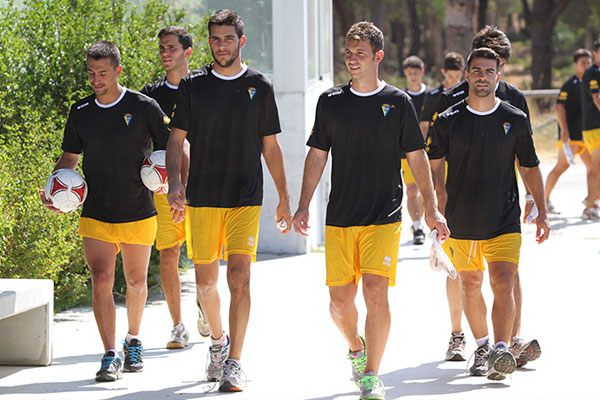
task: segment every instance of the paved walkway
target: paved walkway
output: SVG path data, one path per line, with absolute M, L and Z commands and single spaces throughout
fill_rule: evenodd
M 260 256 L 252 271 L 253 308 L 243 358 L 243 366 L 249 380 L 246 391 L 238 394 L 221 394 L 203 380 L 208 344 L 196 331 L 193 276 L 191 271 L 183 276 L 183 307 L 185 322 L 193 337 L 188 349 L 168 351 L 164 348 L 169 337 L 170 323 L 166 304 L 163 300 L 149 301 L 142 326 L 142 337 L 145 347 L 145 371 L 137 374 L 126 374 L 124 379 L 113 383 L 96 383 L 93 378 L 98 366 L 102 348 L 91 309 L 73 309 L 56 315 L 54 329 L 54 363 L 48 367 L 0 367 L 0 399 L 192 399 L 219 396 L 238 399 L 299 399 L 326 400 L 357 399 L 358 395 L 350 378 L 350 367 L 345 357 L 346 347 L 328 315 L 328 293 L 324 283 L 324 255 L 319 252 L 295 257 Z M 397 285 L 389 291 L 393 318 L 389 343 L 380 373 L 386 386 L 388 399 L 600 399 L 595 371 L 600 354 L 594 338 L 600 327 L 597 308 L 600 303 L 600 224 L 581 221 L 581 200 L 585 197 L 584 168 L 578 163 L 561 178 L 552 199 L 563 214 L 551 217 L 553 229 L 551 240 L 541 246 L 535 243 L 533 226 L 524 227 L 521 270 L 524 298 L 522 335 L 526 338 L 538 338 L 544 351 L 541 358 L 514 373 L 508 381 L 497 383 L 465 374 L 467 362 L 443 362 L 450 330 L 443 275 L 428 268 L 428 245 L 416 247 L 409 244 L 409 229 L 404 229 L 400 246 Z M 119 306 L 117 330 L 122 337 L 126 334 L 125 309 Z M 223 278 L 220 284 L 224 314 L 230 298 Z M 469 354 L 475 350 L 474 340 L 464 319 Z M 491 293 L 486 283 L 484 293 L 491 311 Z M 361 305 L 359 312 L 364 320 L 365 312 Z M 545 174 L 551 165 L 543 165 Z

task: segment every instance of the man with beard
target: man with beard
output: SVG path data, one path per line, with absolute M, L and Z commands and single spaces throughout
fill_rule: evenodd
M 472 375 L 485 375 L 492 380 L 501 380 L 516 369 L 517 361 L 508 347 L 516 311 L 514 289 L 519 261 L 521 242 L 518 188 L 513 165 L 516 156 L 528 183 L 536 204 L 540 205 L 537 220 L 536 240 L 541 243 L 547 239 L 550 231 L 542 178 L 527 115 L 520 110 L 495 96 L 495 88 L 500 78 L 500 56 L 490 48 L 479 48 L 472 51 L 467 61 L 466 80 L 468 84 L 468 97 L 447 109 L 435 120 L 430 134 L 428 151 L 433 171 L 438 171 L 446 158 L 448 165 L 447 184 L 436 190 L 447 190 L 445 212 L 451 234 L 446 251 L 460 275 L 465 313 L 478 346 L 475 355 L 475 362 L 470 371 Z M 490 346 L 486 318 L 486 307 L 481 290 L 484 267 L 484 256 L 488 264 L 494 300 L 492 315 L 495 345 Z
M 250 311 L 250 265 L 256 256 L 259 221 L 263 194 L 263 176 L 260 156 L 263 155 L 280 197 L 275 220 L 288 225 L 281 233 L 286 233 L 293 226 L 282 153 L 276 134 L 281 132 L 272 84 L 263 74 L 241 63 L 241 50 L 247 41 L 243 33 L 243 20 L 233 10 L 219 10 L 210 17 L 208 22 L 209 42 L 214 62 L 192 72 L 180 81 L 171 125 L 172 129 L 167 148 L 167 168 L 169 183 L 168 202 L 174 211 L 173 220 L 182 220 L 185 213 L 187 242 L 195 267 L 198 297 L 211 328 L 210 362 L 205 372 L 209 381 L 220 381 L 219 392 L 235 392 L 243 390 L 240 359 Z M 220 313 L 220 299 L 217 289 L 219 259 L 224 246 L 223 258 L 227 261 L 227 279 L 231 294 L 229 318 L 229 335 L 224 331 Z M 190 141 L 190 172 L 186 189 L 180 178 L 180 168 L 185 137 Z

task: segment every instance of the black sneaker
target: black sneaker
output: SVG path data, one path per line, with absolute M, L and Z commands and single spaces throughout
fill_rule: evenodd
M 486 343 L 476 349 L 473 356 L 471 356 L 475 358 L 474 364 L 470 367 L 469 371 L 471 376 L 485 376 L 488 371 L 487 365 L 487 361 L 489 354 L 491 350 L 489 343 Z
M 420 245 L 424 244 L 425 238 L 425 234 L 423 230 L 424 229 L 418 228 L 420 229 L 415 229 L 414 227 L 410 227 L 413 234 L 413 244 L 416 245 Z
M 496 381 L 503 380 L 510 374 L 514 372 L 518 366 L 515 357 L 506 346 L 496 346 L 489 354 L 487 362 L 488 371 L 487 375 L 487 379 Z
M 144 365 L 142 357 L 143 349 L 141 342 L 137 339 L 132 339 L 129 345 L 126 340 L 123 343 L 124 364 L 123 369 L 126 372 L 139 372 L 143 370 Z
M 100 382 L 104 382 L 115 381 L 122 378 L 123 362 L 121 358 L 117 357 L 113 351 L 109 351 L 104 354 L 101 360 L 101 368 L 96 374 L 95 380 Z

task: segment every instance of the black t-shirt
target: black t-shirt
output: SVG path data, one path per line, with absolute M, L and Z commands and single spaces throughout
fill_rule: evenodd
M 257 70 L 245 67 L 236 77 L 223 77 L 215 73 L 210 64 L 200 69 L 192 71 L 180 82 L 171 126 L 187 131 L 187 138 L 190 143 L 190 169 L 187 190 L 188 205 L 196 207 L 236 207 L 261 205 L 263 196 L 263 177 L 261 159 L 263 144 L 263 137 L 281 132 L 277 108 L 271 82 Z
M 165 114 L 171 118 L 173 113 L 173 107 L 176 101 L 177 87 L 170 84 L 164 76 L 158 80 L 152 83 L 146 85 L 139 91 L 142 93 L 156 100 Z M 166 150 L 167 142 L 155 142 L 153 144 L 154 150 Z
M 592 94 L 598 94 L 600 91 L 599 87 L 600 79 L 600 67 L 596 64 L 592 64 L 585 72 L 583 76 L 582 100 L 583 120 L 583 130 L 591 130 L 600 128 L 600 111 L 593 101 Z
M 142 220 L 156 214 L 151 192 L 143 185 L 140 175 L 140 168 L 144 159 L 151 151 L 152 141 L 165 141 L 169 136 L 166 117 L 156 101 L 138 92 L 125 89 L 122 96 L 110 105 L 102 105 L 96 101 L 95 95 L 91 95 L 73 104 L 66 124 L 62 146 L 63 151 L 78 154 L 83 153 L 83 171 L 88 187 L 88 195 L 83 207 L 81 216 L 111 223 L 121 223 Z
M 464 100 L 439 115 L 430 131 L 428 151 L 430 159 L 439 159 L 445 157 L 448 163 L 448 173 L 446 185 L 448 196 L 445 214 L 452 237 L 457 239 L 482 240 L 493 238 L 503 234 L 520 232 L 520 213 L 518 187 L 514 170 L 515 155 L 523 167 L 536 167 L 539 163 L 533 143 L 531 131 L 526 115 L 520 110 L 503 101 L 498 101 L 493 109 L 485 113 L 480 113 L 469 108 Z
M 348 84 L 326 90 L 320 97 L 317 106 L 315 123 L 307 145 L 325 151 L 331 150 L 332 160 L 332 169 L 331 176 L 332 186 L 327 210 L 326 225 L 343 227 L 387 224 L 401 221 L 402 186 L 401 171 L 401 151 L 409 152 L 424 148 L 425 146 L 413 105 L 408 95 L 395 87 L 384 84 L 371 94 L 356 94 Z
M 443 110 L 440 111 L 440 96 L 447 90 L 442 83 L 439 86 L 432 90 L 428 92 L 424 100 L 423 108 L 420 115 L 420 122 L 431 122 L 434 118 L 434 114 L 437 118 L 437 114 Z
M 413 102 L 416 112 L 418 119 L 421 114 L 423 109 L 424 101 L 429 91 L 429 90 L 425 84 L 422 84 L 422 89 L 418 92 L 413 92 L 405 88 L 404 90 L 410 97 Z
M 523 92 L 515 86 L 504 81 L 500 80 L 496 89 L 495 95 L 502 100 L 509 103 L 524 112 L 529 120 L 529 109 Z M 468 82 L 465 80 L 450 88 L 440 95 L 438 114 L 441 113 L 449 107 L 468 97 L 469 90 Z
M 556 103 L 565 105 L 566 115 L 566 120 L 569 131 L 570 140 L 582 140 L 582 123 L 581 94 L 581 80 L 574 75 L 573 75 L 562 86 Z M 560 126 L 559 128 L 559 140 L 560 138 Z

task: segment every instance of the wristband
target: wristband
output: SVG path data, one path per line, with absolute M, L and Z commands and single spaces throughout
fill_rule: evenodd
M 532 195 L 532 194 L 527 193 L 529 194 L 526 194 L 525 199 L 526 199 L 526 203 L 534 203 L 534 199 Z

